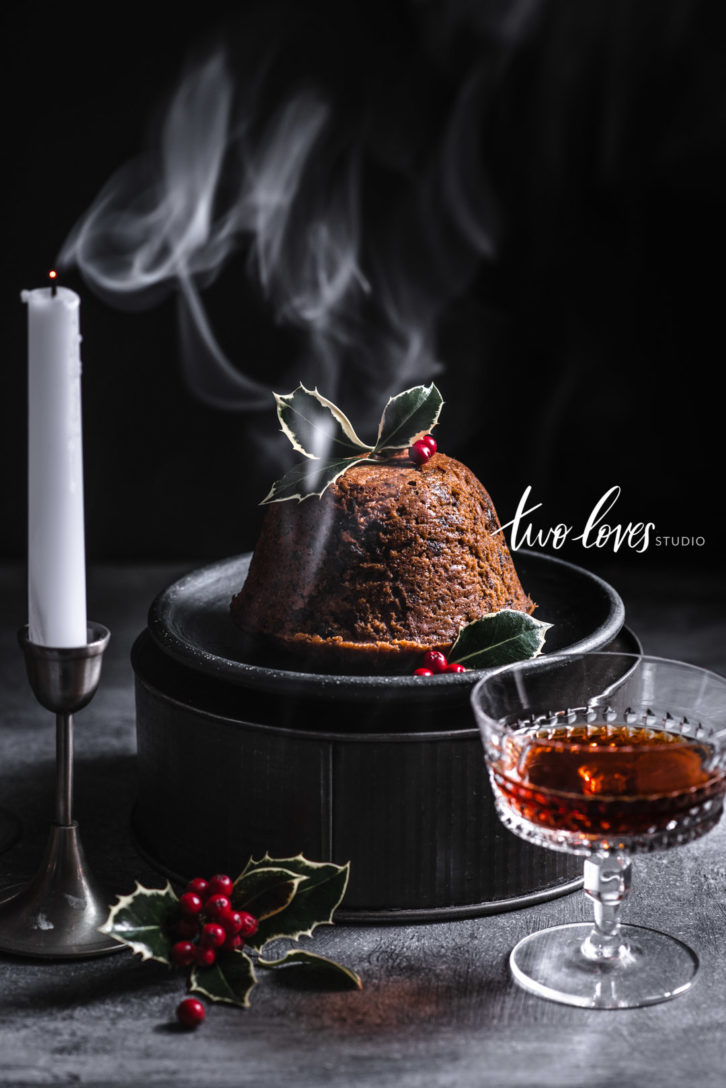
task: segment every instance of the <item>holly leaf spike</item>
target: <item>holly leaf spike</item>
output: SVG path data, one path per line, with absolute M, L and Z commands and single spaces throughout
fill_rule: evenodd
M 293 467 L 279 480 L 275 482 L 266 497 L 261 501 L 260 505 L 297 499 L 299 501 L 313 497 L 320 497 L 330 484 L 352 466 L 360 463 L 365 458 L 353 457 L 334 460 L 325 460 L 305 461 Z
M 303 877 L 286 868 L 271 865 L 266 867 L 246 870 L 234 883 L 232 893 L 232 900 L 235 910 L 248 912 L 256 917 L 260 922 L 286 909 L 294 898 Z
M 248 1009 L 250 1003 L 249 996 L 257 981 L 252 961 L 245 953 L 239 950 L 234 950 L 210 966 L 194 966 L 191 972 L 188 991 L 202 994 L 214 1002 L 222 1002 Z
M 236 883 L 232 895 L 232 901 L 236 909 L 246 909 L 238 906 L 237 887 L 242 886 L 252 872 L 262 873 L 272 867 L 277 866 L 295 874 L 301 878 L 294 896 L 284 910 L 261 920 L 257 933 L 245 942 L 250 948 L 260 949 L 266 943 L 283 937 L 294 940 L 302 936 L 311 936 L 315 927 L 321 924 L 332 924 L 333 915 L 343 898 L 347 887 L 350 865 L 340 866 L 330 863 L 308 861 L 302 854 L 290 858 L 272 859 L 267 853 L 260 861 L 250 860 Z
M 405 449 L 431 431 L 438 422 L 443 404 L 443 399 L 435 383 L 426 386 L 420 385 L 407 390 L 389 399 L 381 418 L 374 452 L 378 453 L 387 450 Z
M 134 892 L 126 896 L 117 896 L 117 902 L 111 907 L 108 919 L 98 930 L 131 948 L 133 952 L 141 955 L 142 960 L 155 960 L 171 966 L 170 953 L 172 941 L 167 935 L 167 930 L 178 909 L 178 899 L 168 881 L 164 889 L 148 889 L 137 882 Z
M 267 969 L 286 968 L 290 966 L 298 966 L 308 969 L 314 970 L 322 975 L 327 975 L 339 983 L 362 990 L 362 980 L 356 972 L 327 957 L 301 949 L 290 949 L 281 957 L 270 960 L 258 957 L 259 966 Z
M 311 391 L 301 384 L 292 393 L 285 395 L 274 394 L 281 428 L 290 441 L 294 449 L 310 459 L 337 460 L 371 451 L 372 447 L 363 442 L 357 435 L 347 416 L 333 403 L 318 392 L 317 388 Z

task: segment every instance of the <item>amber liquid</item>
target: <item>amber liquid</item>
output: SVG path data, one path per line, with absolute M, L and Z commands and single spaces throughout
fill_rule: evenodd
M 652 833 L 667 828 L 690 810 L 723 793 L 722 774 L 707 769 L 711 753 L 708 744 L 669 732 L 619 724 L 597 724 L 565 730 L 561 727 L 532 734 L 513 734 L 507 741 L 504 758 L 493 770 L 496 783 L 509 807 L 526 820 L 545 828 L 597 836 L 638 835 Z

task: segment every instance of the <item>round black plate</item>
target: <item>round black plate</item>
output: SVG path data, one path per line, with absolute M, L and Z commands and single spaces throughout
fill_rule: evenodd
M 149 614 L 149 630 L 157 645 L 176 661 L 206 675 L 245 687 L 282 695 L 305 695 L 319 699 L 360 698 L 371 700 L 422 702 L 448 695 L 463 694 L 487 670 L 474 670 L 461 674 L 446 674 L 422 680 L 413 676 L 336 675 L 306 672 L 249 657 L 243 637 L 231 619 L 229 607 L 233 595 L 239 591 L 246 577 L 251 555 L 247 554 L 220 561 L 192 571 L 162 591 L 152 603 Z M 582 568 L 562 560 L 535 552 L 518 551 L 515 556 L 518 574 L 529 595 L 537 602 L 536 616 L 554 625 L 547 633 L 545 652 L 560 653 L 603 649 L 620 631 L 625 617 L 622 599 L 608 583 Z

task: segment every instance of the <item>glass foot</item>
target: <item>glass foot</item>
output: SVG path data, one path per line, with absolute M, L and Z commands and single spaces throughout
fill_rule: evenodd
M 575 923 L 554 927 L 531 934 L 517 944 L 510 955 L 510 967 L 515 981 L 523 988 L 541 997 L 573 1006 L 608 1009 L 641 1007 L 671 999 L 687 991 L 692 985 L 699 967 L 698 957 L 689 947 L 674 937 L 646 927 L 623 924 L 620 928 L 621 944 L 617 955 L 607 959 L 594 959 L 583 953 L 583 944 L 593 931 L 590 923 Z
M 0 854 L 14 844 L 20 836 L 21 828 L 20 822 L 12 813 L 5 809 L 0 808 Z

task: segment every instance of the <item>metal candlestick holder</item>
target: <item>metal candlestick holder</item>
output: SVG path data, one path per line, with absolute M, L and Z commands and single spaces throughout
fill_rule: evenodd
M 31 687 L 41 705 L 56 714 L 56 784 L 54 817 L 44 857 L 35 876 L 28 885 L 0 903 L 0 951 L 45 959 L 66 959 L 95 956 L 118 951 L 124 946 L 97 931 L 108 916 L 108 900 L 98 886 L 85 861 L 76 822 L 72 816 L 73 766 L 73 714 L 88 704 L 97 690 L 104 651 L 111 634 L 103 625 L 92 623 L 88 625 L 88 645 L 74 648 L 50 648 L 30 642 L 27 626 L 17 633 Z

